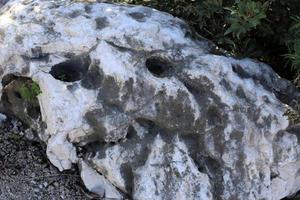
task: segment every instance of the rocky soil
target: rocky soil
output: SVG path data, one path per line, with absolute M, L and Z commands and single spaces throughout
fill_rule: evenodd
M 46 152 L 44 144 L 37 141 L 31 141 L 25 137 L 29 137 L 32 138 L 32 132 L 26 130 L 22 124 L 15 120 L 5 120 L 0 123 L 0 199 L 3 200 L 20 200 L 29 199 L 33 200 L 37 199 L 50 200 L 56 200 L 60 199 L 71 200 L 78 199 L 82 200 L 89 199 L 96 199 L 92 195 L 85 192 L 77 170 L 75 169 L 66 172 L 59 172 L 48 160 L 45 153 Z

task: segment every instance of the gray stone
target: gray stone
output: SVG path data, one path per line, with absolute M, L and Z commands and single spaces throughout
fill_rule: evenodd
M 2 83 L 1 89 L 3 105 L 8 105 L 12 100 L 14 106 L 0 106 L 7 114 L 14 114 L 30 125 L 36 121 L 36 127 L 43 131 L 38 136 L 47 143 L 47 154 L 50 161 L 62 171 L 71 168 L 73 164 L 79 164 L 82 178 L 88 189 L 105 198 L 162 199 L 268 199 L 276 200 L 292 195 L 300 189 L 300 164 L 299 125 L 292 125 L 284 114 L 287 108 L 293 109 L 300 97 L 300 92 L 289 82 L 281 78 L 267 65 L 250 59 L 239 60 L 229 57 L 211 54 L 209 42 L 190 38 L 187 33 L 188 27 L 184 22 L 168 14 L 144 7 L 101 3 L 87 1 L 13 0 L 0 9 L 0 60 Z M 42 92 L 37 98 L 42 118 L 27 117 L 28 110 L 21 100 L 12 96 L 19 85 L 10 90 L 6 86 L 21 78 L 25 77 L 38 83 Z

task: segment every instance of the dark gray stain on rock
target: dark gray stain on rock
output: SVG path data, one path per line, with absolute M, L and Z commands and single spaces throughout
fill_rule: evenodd
M 245 126 L 245 122 L 242 116 L 241 112 L 235 111 L 234 112 L 234 119 L 236 122 L 236 127 L 240 130 L 244 130 Z
M 84 117 L 87 122 L 92 128 L 94 132 L 93 134 L 96 134 L 99 141 L 108 142 L 112 142 L 114 143 L 119 142 L 126 137 L 126 132 L 130 124 L 130 117 L 126 115 L 127 114 L 121 112 L 118 105 L 108 104 L 102 102 L 103 104 L 103 108 L 101 108 L 93 110 L 87 112 Z M 116 127 L 112 129 L 105 127 Z
M 15 39 L 18 44 L 23 44 L 23 38 L 24 40 L 23 36 L 17 35 L 16 34 Z
M 228 91 L 232 90 L 232 88 L 230 84 L 227 80 L 223 78 L 220 83 L 221 85 L 225 87 L 225 89 L 230 90 Z
M 24 0 L 20 2 L 24 5 L 27 5 L 33 3 L 33 0 Z
M 253 109 L 252 105 L 251 107 L 246 107 L 246 109 L 248 113 L 248 115 L 251 121 L 252 121 L 258 125 L 260 126 L 258 127 L 262 127 L 261 125 L 257 124 L 257 122 L 259 119 L 261 115 L 261 110 L 260 108 L 256 109 Z
M 228 123 L 228 118 L 224 111 L 227 106 L 221 102 L 221 100 L 213 91 L 214 86 L 212 82 L 208 78 L 204 76 L 197 79 L 191 79 L 183 73 L 181 74 L 177 74 L 188 90 L 192 94 L 196 100 L 199 106 L 205 112 L 201 112 L 199 119 L 196 124 L 199 123 L 199 127 L 195 128 L 194 131 L 199 129 L 199 132 L 207 135 L 213 139 L 215 147 L 218 152 L 223 153 L 225 145 L 222 138 L 224 137 L 223 133 L 225 128 Z M 209 131 L 204 131 L 206 127 L 206 123 L 210 127 Z
M 90 14 L 92 10 L 92 6 L 88 4 L 87 3 L 84 7 L 85 12 L 89 14 L 89 12 Z
M 93 61 L 91 65 L 90 65 L 87 73 L 85 77 L 82 79 L 81 84 L 84 88 L 90 89 L 94 89 L 93 90 L 98 88 L 102 85 L 104 74 L 102 70 L 99 65 L 100 65 L 100 61 Z
M 230 135 L 231 140 L 236 140 L 237 142 L 241 142 L 244 135 L 243 132 L 237 130 L 233 130 Z
M 240 84 L 237 88 L 236 93 L 237 96 L 242 99 L 247 99 L 247 98 L 242 86 Z
M 133 158 L 129 161 L 132 169 L 135 170 L 139 167 L 145 165 L 145 163 L 148 158 L 148 156 L 150 152 L 149 144 L 151 144 L 157 134 L 164 134 L 164 132 L 153 122 L 149 120 L 141 119 L 137 119 L 136 122 L 143 127 L 148 130 L 148 134 L 144 136 L 146 137 L 141 138 L 138 136 L 136 130 L 132 127 L 128 129 L 126 138 L 127 139 L 122 142 L 119 143 L 119 145 L 130 152 L 134 152 L 134 158 Z
M 296 88 L 297 87 L 286 80 L 285 80 L 278 77 L 273 73 L 269 72 L 271 69 L 261 65 L 262 68 L 260 73 L 254 73 L 248 69 L 244 68 L 240 65 L 238 64 L 234 64 L 236 65 L 232 65 L 232 70 L 239 76 L 243 79 L 247 79 L 250 78 L 256 83 L 261 85 L 267 90 L 275 94 L 278 99 L 284 103 L 290 105 L 292 108 L 296 105 L 292 102 L 299 102 L 300 100 L 300 90 Z
M 242 78 L 250 78 L 251 76 L 245 71 L 241 65 L 237 64 L 233 65 L 232 66 L 232 70 Z
M 67 85 L 67 89 L 72 92 L 76 91 L 79 87 L 80 86 L 76 83 L 71 83 L 73 84 Z
M 135 49 L 142 48 L 144 44 L 139 40 L 134 37 L 130 37 L 126 35 L 124 35 L 124 39 L 125 39 L 127 44 L 133 48 L 131 49 Z
M 104 139 L 106 132 L 107 132 L 105 126 L 104 128 L 103 123 L 101 119 L 104 117 L 105 113 L 102 109 L 94 109 L 96 110 L 89 111 L 85 114 L 85 118 L 90 126 L 93 127 L 94 133 L 94 135 L 93 133 L 95 139 L 102 142 L 104 141 Z
M 125 86 L 123 87 L 123 91 L 124 91 L 122 96 L 121 97 L 122 102 L 127 102 L 132 96 L 134 88 L 134 82 L 133 78 L 131 78 L 125 82 Z
M 152 13 L 152 9 L 147 7 L 145 7 L 139 6 L 141 7 L 136 7 L 132 9 L 131 10 L 128 14 L 128 16 L 129 16 L 135 20 L 139 22 L 145 22 L 150 16 L 151 18 Z
M 0 41 L 3 40 L 4 40 L 5 36 L 5 31 L 6 30 L 0 29 Z
M 146 20 L 146 15 L 144 13 L 138 12 L 134 12 L 127 14 L 134 19 L 139 22 L 145 22 Z
M 109 105 L 116 105 L 121 106 L 121 103 L 119 99 L 119 95 L 121 90 L 121 88 L 117 82 L 114 77 L 110 76 L 105 76 L 103 80 L 102 87 L 99 89 L 98 100 L 102 101 L 104 104 Z
M 199 76 L 199 78 L 195 79 L 190 79 L 188 76 L 184 75 L 179 75 L 183 77 L 180 77 L 180 78 L 183 83 L 188 90 L 196 99 L 198 103 L 199 104 L 205 106 L 209 102 L 209 98 L 211 98 L 213 99 L 215 103 L 220 104 L 221 101 L 219 97 L 215 95 L 212 91 L 214 89 L 214 85 L 213 84 L 208 78 L 203 76 L 204 77 Z
M 269 97 L 265 95 L 262 96 L 263 101 L 267 104 L 271 103 Z
M 96 29 L 100 30 L 108 26 L 109 25 L 109 21 L 108 21 L 107 17 L 99 17 L 95 19 L 96 25 Z
M 120 168 L 122 178 L 125 180 L 125 184 L 126 190 L 129 195 L 132 195 L 133 193 L 134 183 L 134 179 L 133 170 L 130 163 L 123 163 Z
M 128 157 L 128 162 L 122 164 L 120 170 L 122 177 L 125 181 L 126 188 L 126 192 L 129 196 L 132 195 L 132 190 L 134 187 L 133 181 L 135 176 L 133 172 L 140 166 L 144 166 L 150 152 L 149 148 L 149 144 L 151 144 L 157 134 L 161 134 L 166 135 L 163 130 L 159 127 L 152 121 L 140 118 L 136 120 L 138 124 L 149 131 L 144 137 L 140 138 L 135 130 L 131 125 L 128 130 L 127 135 L 125 139 L 113 144 L 107 143 L 105 144 L 97 142 L 91 143 L 86 145 L 85 148 L 87 148 L 88 152 L 97 152 L 97 156 L 96 159 L 100 159 L 106 157 L 105 151 L 113 145 L 119 145 L 122 149 L 126 149 L 126 152 L 134 152 L 133 157 Z M 93 164 L 94 157 L 89 154 L 88 159 Z M 100 169 L 99 172 L 103 173 L 103 169 Z
M 213 191 L 212 189 L 213 199 L 217 200 L 221 200 L 223 198 L 221 198 L 223 194 L 224 189 L 223 170 L 222 168 L 223 164 L 223 163 L 210 156 L 206 155 L 202 153 L 198 153 L 198 154 L 195 160 L 194 158 L 195 163 L 198 167 L 200 172 L 207 174 L 209 178 L 211 181 L 210 182 L 212 185 Z
M 30 71 L 30 69 L 28 65 L 26 65 L 26 66 L 22 68 L 21 73 L 23 75 L 27 75 Z
M 31 48 L 30 56 L 29 54 L 29 56 L 31 60 L 40 61 L 48 62 L 49 60 L 49 54 L 44 52 L 43 53 L 42 47 L 38 46 L 37 46 L 33 48 Z
M 72 11 L 68 16 L 73 19 L 74 18 L 75 18 L 81 15 L 82 11 L 80 10 L 74 10 L 76 11 Z
M 234 155 L 238 158 L 237 159 L 235 163 L 235 170 L 231 170 L 232 177 L 232 181 L 235 187 L 235 192 L 231 195 L 236 196 L 243 195 L 247 196 L 249 195 L 245 195 L 244 188 L 244 180 L 246 179 L 247 175 L 246 169 L 243 167 L 245 164 L 245 156 L 243 151 L 243 147 L 241 143 L 238 143 L 239 147 L 237 148 L 241 149 L 240 151 L 236 153 L 238 155 Z M 260 178 L 258 177 L 254 178 L 256 179 Z
M 204 129 L 204 124 L 199 121 L 195 118 L 195 112 L 189 103 L 188 94 L 184 91 L 178 90 L 176 98 L 171 96 L 169 97 L 165 96 L 159 99 L 155 105 L 157 114 L 156 123 L 170 131 L 173 131 L 180 134 L 194 134 L 196 130 L 200 131 Z
M 206 118 L 208 122 L 208 125 L 213 126 L 219 125 L 223 125 L 224 124 L 223 119 L 225 118 L 221 111 L 218 107 L 217 105 L 209 105 L 206 110 Z
M 50 41 L 54 41 L 61 36 L 61 33 L 56 31 L 54 27 L 55 25 L 55 23 L 51 21 L 52 22 L 50 22 L 46 25 L 45 26 L 46 32 L 45 30 L 46 35 L 49 40 Z
M 213 126 L 205 133 L 207 137 L 212 138 L 213 144 L 216 151 L 219 155 L 222 155 L 224 153 L 226 145 L 224 132 L 225 126 L 217 125 L 219 126 Z M 225 120 L 227 119 L 222 119 Z

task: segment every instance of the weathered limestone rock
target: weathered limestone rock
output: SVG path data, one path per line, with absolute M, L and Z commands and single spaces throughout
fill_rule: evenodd
M 294 104 L 299 102 L 300 94 L 295 87 L 275 74 L 269 66 L 249 59 L 238 60 L 233 58 L 210 53 L 211 47 L 208 42 L 193 37 L 187 25 L 182 21 L 167 14 L 145 7 L 83 2 L 47 0 L 13 0 L 0 9 L 0 69 L 2 80 L 2 112 L 17 114 L 16 110 L 22 103 L 16 105 L 8 100 L 19 98 L 17 86 L 9 90 L 9 85 L 20 77 L 29 78 L 38 83 L 42 92 L 38 96 L 41 118 L 35 117 L 35 121 L 40 125 L 39 137 L 47 143 L 47 155 L 51 162 L 61 170 L 70 169 L 74 163 L 80 166 L 82 178 L 87 188 L 105 198 L 162 199 L 280 199 L 293 194 L 300 189 L 300 154 L 299 125 L 291 125 L 284 113 L 287 108 L 293 108 Z M 24 120 L 29 109 L 24 109 L 19 117 Z
M 0 0 L 0 7 L 1 7 L 6 4 L 9 0 Z

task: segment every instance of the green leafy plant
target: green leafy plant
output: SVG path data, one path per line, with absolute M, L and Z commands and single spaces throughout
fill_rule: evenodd
M 260 25 L 262 20 L 266 18 L 266 11 L 268 7 L 268 2 L 267 0 L 264 4 L 260 2 L 256 2 L 251 0 L 244 0 L 240 1 L 236 1 L 238 2 L 232 7 L 230 7 L 224 8 L 231 12 L 229 17 L 227 18 L 227 22 L 230 24 L 229 28 L 225 31 L 224 35 L 231 34 L 239 39 L 241 35 L 244 36 L 249 32 L 256 28 L 259 24 Z
M 289 40 L 286 41 L 287 45 L 289 48 L 289 54 L 284 55 L 290 60 L 292 69 L 296 70 L 296 71 L 300 72 L 300 16 L 296 16 L 291 18 L 295 21 L 295 24 L 289 29 L 289 33 L 290 35 Z
M 286 58 L 288 58 L 291 62 L 292 64 L 291 65 L 292 69 L 299 71 L 300 71 L 300 39 L 298 39 L 294 41 L 291 47 L 290 52 L 291 52 L 290 54 L 286 54 Z
M 38 95 L 42 93 L 39 86 L 36 82 L 33 82 L 29 83 L 25 83 L 21 86 L 20 90 L 20 94 L 22 98 L 23 99 L 28 102 L 31 102 L 35 100 Z
M 62 81 L 63 81 L 67 80 L 67 75 L 66 74 L 62 74 L 58 76 L 58 79 Z
M 295 78 L 300 71 L 299 66 L 300 54 L 299 17 L 290 18 L 300 14 L 300 4 L 299 0 L 163 0 L 109 0 L 112 2 L 118 2 L 143 5 L 148 6 L 170 13 L 187 21 L 194 31 L 198 32 L 202 36 L 214 42 L 219 47 L 234 56 L 243 57 L 250 57 L 270 64 L 276 72 L 282 76 L 291 80 Z

